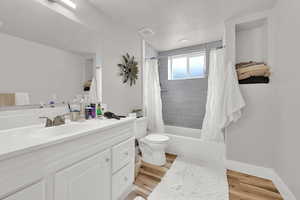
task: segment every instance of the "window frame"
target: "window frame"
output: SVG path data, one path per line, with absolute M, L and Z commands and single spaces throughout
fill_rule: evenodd
M 207 55 L 205 51 L 200 51 L 202 52 L 198 52 L 186 54 L 182 54 L 168 57 L 168 80 L 182 80 L 197 79 L 206 78 L 207 76 L 206 72 L 207 70 Z M 186 66 L 187 76 L 183 78 L 173 78 L 173 69 L 172 67 L 173 63 L 173 59 L 177 59 L 175 58 L 186 58 Z M 203 76 L 191 76 L 190 71 L 190 58 L 197 57 L 199 56 L 204 56 L 204 63 L 203 72 Z

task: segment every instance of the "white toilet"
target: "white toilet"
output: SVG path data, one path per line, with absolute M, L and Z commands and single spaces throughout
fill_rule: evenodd
M 136 133 L 136 138 L 138 139 L 140 148 L 142 153 L 142 160 L 147 163 L 155 165 L 160 166 L 164 165 L 166 162 L 165 150 L 167 146 L 170 139 L 168 136 L 161 134 L 155 133 L 147 135 L 147 120 L 146 118 L 136 119 L 135 131 Z
M 168 142 L 170 139 L 169 137 L 164 135 L 158 134 L 151 134 L 141 139 L 139 144 L 142 152 L 142 159 L 143 161 L 154 165 L 161 166 L 167 163 L 166 162 L 165 150 L 168 144 Z

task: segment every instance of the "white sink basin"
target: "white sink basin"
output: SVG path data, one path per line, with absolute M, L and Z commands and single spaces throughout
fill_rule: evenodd
M 36 138 L 45 137 L 50 137 L 64 135 L 73 134 L 79 131 L 83 130 L 82 126 L 81 126 L 74 124 L 66 124 L 60 126 L 50 127 L 32 130 L 32 131 L 30 134 L 31 137 L 38 137 Z
M 39 138 L 44 137 L 63 136 L 75 134 L 79 132 L 91 130 L 100 126 L 107 125 L 111 124 L 115 122 L 115 120 L 99 120 L 95 119 L 97 120 L 89 120 L 82 122 L 67 122 L 66 124 L 58 126 L 50 127 L 44 128 L 46 127 L 31 130 L 31 134 L 30 132 L 31 137 Z

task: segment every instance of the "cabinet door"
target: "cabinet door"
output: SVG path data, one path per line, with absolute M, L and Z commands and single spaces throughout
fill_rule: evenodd
M 45 193 L 44 182 L 39 182 L 16 193 L 4 199 L 5 200 L 45 200 Z
M 111 200 L 111 171 L 110 150 L 104 152 L 84 160 L 59 172 L 55 176 L 55 200 Z
M 119 171 L 113 175 L 112 180 L 112 198 L 113 200 L 117 200 L 121 198 L 125 193 L 129 191 L 129 190 L 133 184 L 134 180 L 134 167 L 133 163 L 130 163 Z

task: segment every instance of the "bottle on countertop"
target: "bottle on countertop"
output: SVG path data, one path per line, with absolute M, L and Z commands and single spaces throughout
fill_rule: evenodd
M 56 103 L 57 103 L 57 95 L 56 94 L 52 94 L 49 102 L 49 106 L 52 108 L 54 108 Z
M 91 112 L 92 108 L 89 106 L 85 106 L 85 119 L 88 120 L 91 118 Z
M 103 114 L 108 111 L 108 107 L 107 104 L 101 104 L 102 112 Z
M 91 116 L 93 119 L 96 118 L 96 104 L 92 103 L 91 104 Z
M 103 113 L 102 112 L 101 103 L 98 103 L 97 108 L 97 117 L 102 117 Z
M 82 120 L 86 119 L 85 114 L 85 104 L 84 99 L 83 97 L 80 101 L 80 117 Z

